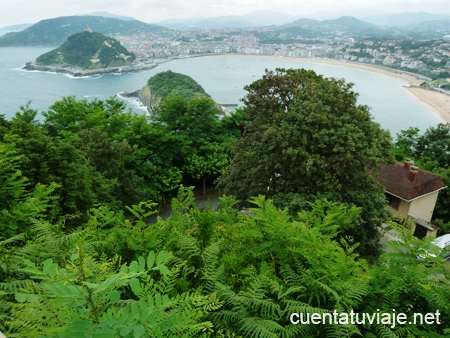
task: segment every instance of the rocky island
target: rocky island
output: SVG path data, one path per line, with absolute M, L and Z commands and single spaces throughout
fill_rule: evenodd
M 127 98 L 133 97 L 138 99 L 147 109 L 150 115 L 154 115 L 154 110 L 163 98 L 164 99 L 173 96 L 183 97 L 188 100 L 197 97 L 210 97 L 203 88 L 203 87 L 190 77 L 186 75 L 168 70 L 157 74 L 150 78 L 147 83 L 143 88 L 130 93 L 120 93 L 120 96 Z
M 60 47 L 39 56 L 34 62 L 28 62 L 23 69 L 32 70 L 46 71 L 69 74 L 73 76 L 87 76 L 108 73 L 120 73 L 136 71 L 153 68 L 156 65 L 141 65 L 136 62 L 136 55 L 130 52 L 115 39 L 96 32 L 85 31 L 69 36 L 67 39 Z

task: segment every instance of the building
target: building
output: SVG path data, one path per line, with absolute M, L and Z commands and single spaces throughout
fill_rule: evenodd
M 445 184 L 440 176 L 413 166 L 411 161 L 407 159 L 404 163 L 397 163 L 393 165 L 383 165 L 381 168 L 380 178 L 385 188 L 385 192 L 388 202 L 388 210 L 392 212 L 393 216 L 403 219 L 414 218 L 416 225 L 414 231 L 414 235 L 420 238 L 427 236 L 432 237 L 436 235 L 436 229 L 430 224 L 437 199 L 439 191 L 445 188 Z

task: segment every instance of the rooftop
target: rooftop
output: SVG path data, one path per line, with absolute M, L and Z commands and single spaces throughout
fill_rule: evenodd
M 407 160 L 403 163 L 399 162 L 395 164 L 386 164 L 381 166 L 380 178 L 385 187 L 385 191 L 402 199 L 409 202 L 420 197 L 442 189 L 446 187 L 441 177 L 440 176 L 411 165 L 410 161 Z

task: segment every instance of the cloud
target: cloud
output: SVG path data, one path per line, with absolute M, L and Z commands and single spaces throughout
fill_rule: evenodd
M 170 18 L 211 17 L 226 15 L 242 15 L 257 10 L 270 10 L 282 12 L 300 17 L 308 14 L 320 12 L 336 13 L 340 15 L 344 13 L 352 15 L 359 12 L 390 11 L 398 12 L 402 11 L 406 12 L 421 11 L 439 13 L 450 13 L 450 1 L 446 0 L 316 0 L 184 0 L 68 0 L 61 1 L 49 0 L 2 0 L 2 10 L 0 14 L 0 26 L 28 22 L 35 22 L 43 19 L 67 15 L 86 14 L 98 11 L 106 11 L 120 15 L 131 16 L 146 22 L 158 22 Z

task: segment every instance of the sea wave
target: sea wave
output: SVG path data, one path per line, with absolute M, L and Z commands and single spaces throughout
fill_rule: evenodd
M 131 97 L 124 95 L 126 93 L 122 92 L 121 92 L 116 94 L 117 97 L 126 102 L 131 106 L 141 111 L 146 111 L 144 112 L 148 113 L 148 110 L 146 106 L 136 97 Z
M 101 78 L 104 74 L 98 74 L 82 76 L 75 76 L 71 74 L 59 72 L 46 71 L 38 70 L 29 70 L 25 69 L 22 67 L 16 67 L 18 68 L 13 68 L 9 70 L 24 72 L 25 73 L 40 73 L 47 74 L 64 76 L 65 77 L 71 79 L 93 80 Z

